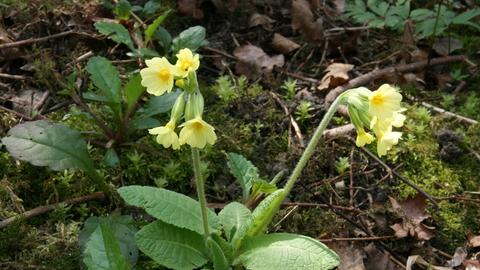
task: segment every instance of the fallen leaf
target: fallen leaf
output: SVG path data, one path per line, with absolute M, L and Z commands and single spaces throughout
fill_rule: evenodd
M 323 32 L 324 34 L 323 21 L 320 17 L 314 22 L 309 24 L 304 27 L 303 31 L 308 41 L 318 46 L 322 44 L 324 37 Z
M 268 56 L 260 47 L 248 44 L 249 45 L 243 45 L 238 47 L 233 51 L 233 55 L 237 57 L 238 61 L 235 66 L 236 72 L 240 74 L 245 75 L 248 79 L 255 80 L 263 74 L 272 72 L 274 66 L 283 67 L 284 63 L 284 58 L 283 54 L 276 55 L 272 57 Z
M 330 242 L 325 244 L 334 251 L 340 257 L 341 263 L 337 266 L 339 270 L 366 270 L 365 266 L 363 262 L 364 258 L 367 258 L 363 247 L 360 242 L 354 242 L 339 241 L 335 242 Z
M 433 227 L 429 227 L 421 223 L 425 219 L 432 216 L 424 211 L 428 205 L 425 201 L 426 199 L 422 194 L 418 193 L 415 198 L 412 198 L 410 194 L 400 205 L 396 199 L 389 197 L 393 210 L 399 218 L 395 220 L 401 221 L 389 227 L 395 230 L 395 235 L 399 238 L 405 237 L 409 235 L 417 239 L 428 240 L 434 236 L 433 232 L 435 228 Z
M 471 231 L 470 230 L 467 236 L 468 240 L 468 244 L 472 247 L 476 247 L 480 246 L 480 236 L 475 236 L 475 234 Z
M 453 270 L 452 268 L 446 267 L 442 267 L 431 265 L 431 263 L 425 261 L 421 256 L 417 255 L 411 255 L 413 256 L 409 256 L 407 262 L 406 266 L 406 270 L 411 270 L 412 265 L 416 263 L 429 267 L 429 269 L 438 270 Z
M 292 27 L 294 30 L 298 30 L 302 29 L 308 25 L 313 21 L 313 14 L 310 8 L 310 4 L 305 0 L 296 0 L 292 2 L 291 11 L 292 23 Z
M 284 54 L 287 54 L 299 48 L 301 46 L 300 45 L 292 41 L 277 33 L 275 33 L 273 37 L 272 43 L 271 41 L 268 45 L 277 51 L 278 51 Z
M 177 3 L 178 7 L 177 12 L 179 14 L 190 16 L 196 19 L 200 19 L 204 17 L 204 14 L 202 10 L 198 8 L 202 2 L 202 0 L 178 0 Z
M 452 76 L 448 73 L 433 73 L 434 76 L 437 80 L 438 86 L 440 90 L 444 90 L 449 88 L 446 83 L 450 83 L 455 81 Z
M 321 85 L 316 88 L 321 91 L 329 89 L 331 89 L 337 86 L 345 83 L 349 81 L 349 77 L 348 72 L 354 68 L 354 65 L 349 64 L 335 63 L 334 63 L 327 67 L 327 69 L 323 72 L 327 74 L 325 74 L 321 81 Z
M 366 247 L 365 248 L 365 253 L 367 254 L 367 258 L 364 261 L 365 268 L 369 270 L 404 270 L 393 262 L 384 254 L 378 250 L 376 246 L 372 243 L 371 243 Z
M 441 55 L 446 56 L 458 49 L 460 49 L 463 47 L 462 43 L 458 38 L 454 37 L 445 37 L 443 38 L 435 39 L 435 43 L 433 44 L 433 48 L 437 53 Z
M 458 247 L 456 250 L 454 255 L 452 259 L 448 261 L 447 262 L 447 266 L 452 268 L 457 266 L 461 265 L 464 260 L 465 260 L 467 256 L 467 252 L 465 248 L 463 247 Z
M 249 28 L 254 27 L 259 25 L 266 26 L 275 22 L 277 22 L 276 21 L 268 17 L 268 16 L 256 13 L 255 13 L 251 15 L 248 21 L 248 26 Z
M 12 47 L 10 48 L 5 48 L 0 50 L 0 62 L 6 60 L 12 60 L 18 58 L 19 58 L 24 55 L 24 53 L 20 51 L 20 49 L 16 47 Z M 7 32 L 1 27 L 0 28 L 0 44 L 7 44 L 15 42 L 9 37 L 9 36 Z

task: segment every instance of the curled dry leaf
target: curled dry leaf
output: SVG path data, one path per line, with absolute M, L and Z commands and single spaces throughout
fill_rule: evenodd
M 260 47 L 248 44 L 249 45 L 243 45 L 238 47 L 233 51 L 233 55 L 237 57 L 238 61 L 235 66 L 236 72 L 245 76 L 249 79 L 254 80 L 258 78 L 265 73 L 271 73 L 274 66 L 283 67 L 284 63 L 284 57 L 282 54 L 271 57 L 266 54 Z
M 436 228 L 427 226 L 420 222 L 432 216 L 429 214 L 424 212 L 424 211 L 428 205 L 425 201 L 426 199 L 422 194 L 418 193 L 414 199 L 410 195 L 400 204 L 396 199 L 389 197 L 394 212 L 399 216 L 398 220 L 402 222 L 390 226 L 395 232 L 395 236 L 399 238 L 405 237 L 409 235 L 418 239 L 428 240 L 434 236 L 433 230 Z
M 475 236 L 475 234 L 471 231 L 470 231 L 467 236 L 468 240 L 468 244 L 472 247 L 476 247 L 480 246 L 480 236 Z
M 251 15 L 248 21 L 248 24 L 249 28 L 254 27 L 260 25 L 268 27 L 268 25 L 276 22 L 276 21 L 268 17 L 268 16 L 256 13 L 255 13 Z
M 14 47 L 10 48 L 5 48 L 0 50 L 0 61 L 7 60 L 12 60 L 20 57 L 24 54 L 19 50 L 21 49 Z M 1 27 L 0 28 L 0 44 L 7 44 L 15 42 L 9 37 L 9 36 L 5 30 Z
M 321 81 L 321 85 L 316 88 L 321 91 L 331 89 L 337 86 L 345 83 L 349 81 L 349 77 L 348 72 L 354 68 L 354 65 L 349 64 L 335 63 L 334 63 L 327 67 L 327 69 L 323 72 L 326 72 L 325 76 L 324 76 Z
M 463 46 L 462 42 L 457 38 L 455 37 L 446 37 L 442 38 L 436 39 L 434 45 L 433 43 L 433 48 L 437 53 L 441 55 L 446 56 L 458 49 L 461 49 Z
M 268 45 L 277 51 L 278 51 L 284 54 L 290 53 L 294 50 L 299 49 L 300 45 L 292 41 L 277 33 L 275 33 L 273 37 L 272 43 L 271 41 Z
M 363 246 L 358 242 L 353 242 L 340 241 L 336 242 L 325 243 L 328 247 L 337 253 L 341 260 L 341 264 L 337 266 L 339 270 L 366 270 L 363 260 L 367 257 L 364 250 Z
M 202 10 L 198 8 L 202 2 L 202 0 L 178 0 L 177 3 L 178 6 L 177 13 L 180 14 L 186 15 L 196 19 L 200 19 L 204 17 L 204 14 Z
M 367 257 L 364 261 L 365 268 L 369 270 L 404 270 L 393 262 L 372 243 L 370 243 L 366 248 L 365 246 L 365 251 L 367 255 Z
M 301 30 L 312 22 L 314 17 L 309 4 L 306 0 L 296 0 L 292 2 L 291 10 L 292 24 L 292 28 L 295 30 Z

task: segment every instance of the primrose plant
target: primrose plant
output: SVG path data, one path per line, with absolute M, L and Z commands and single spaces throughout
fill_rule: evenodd
M 217 214 L 207 208 L 200 157 L 200 150 L 215 143 L 217 139 L 214 128 L 203 120 L 204 100 L 196 79 L 196 71 L 200 65 L 198 55 L 193 55 L 189 49 L 182 49 L 177 56 L 177 61 L 174 66 L 165 58 L 155 58 L 146 62 L 148 68 L 141 70 L 142 83 L 153 95 L 161 95 L 170 92 L 174 84 L 183 89 L 172 108 L 170 121 L 164 126 L 149 129 L 150 134 L 156 135 L 158 144 L 177 150 L 188 145 L 192 152 L 192 161 L 199 201 L 167 189 L 142 186 L 128 186 L 119 188 L 118 193 L 127 203 L 144 209 L 157 220 L 147 224 L 137 231 L 129 225 L 132 220 L 128 216 L 108 218 L 90 218 L 80 236 L 85 253 L 84 263 L 91 269 L 122 269 L 131 269 L 138 259 L 130 254 L 138 254 L 138 249 L 161 265 L 173 269 L 266 269 L 331 269 L 340 263 L 338 256 L 323 244 L 309 237 L 286 233 L 265 234 L 267 227 L 280 205 L 289 193 L 311 155 L 328 123 L 341 103 L 346 103 L 353 123 L 357 130 L 357 145 L 362 146 L 373 141 L 373 136 L 364 130 L 364 126 L 369 127 L 377 137 L 378 154 L 382 156 L 401 139 L 401 133 L 392 131 L 393 127 L 403 125 L 404 118 L 400 104 L 402 97 L 396 88 L 384 84 L 374 93 L 363 87 L 344 92 L 336 99 L 323 119 L 285 186 L 279 189 L 275 185 L 281 177 L 281 172 L 269 183 L 259 177 L 258 169 L 242 156 L 232 153 L 228 154 L 230 171 L 239 181 L 243 191 L 244 204 L 231 202 Z M 270 194 L 262 200 L 263 194 Z M 254 210 L 249 209 L 257 204 Z

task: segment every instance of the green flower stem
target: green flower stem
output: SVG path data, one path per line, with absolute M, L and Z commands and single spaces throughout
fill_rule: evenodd
M 204 187 L 204 183 L 202 174 L 201 169 L 201 165 L 199 151 L 198 147 L 192 147 L 192 157 L 194 168 L 195 177 L 198 196 L 201 208 L 203 224 L 204 226 L 204 232 L 205 240 L 207 240 L 210 235 L 209 230 L 207 211 L 208 211 L 207 206 Z
M 334 102 L 333 102 L 317 128 L 314 134 L 306 148 L 303 154 L 289 179 L 284 188 L 285 189 L 284 196 L 287 196 L 291 190 L 294 184 L 300 175 L 307 162 L 312 155 L 316 146 L 328 124 L 331 119 L 336 111 L 338 107 L 342 102 L 343 96 L 346 92 L 343 93 L 343 94 L 336 98 Z

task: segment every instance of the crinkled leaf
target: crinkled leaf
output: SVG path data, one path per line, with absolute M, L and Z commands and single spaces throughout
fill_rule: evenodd
M 141 84 L 142 77 L 139 75 L 136 76 L 131 78 L 129 84 L 128 82 L 125 86 L 125 95 L 127 99 L 128 105 L 127 112 L 130 112 L 133 107 L 138 99 L 144 91 L 146 89 Z
M 120 160 L 117 154 L 113 148 L 109 148 L 106 153 L 104 157 L 104 163 L 105 167 L 109 169 L 113 167 L 117 167 L 120 166 Z
M 293 234 L 270 234 L 254 237 L 248 237 L 243 241 L 241 252 L 237 260 L 244 264 L 246 268 L 258 270 L 289 270 L 293 269 L 300 270 L 325 270 L 332 269 L 340 263 L 339 256 L 323 244 L 309 237 Z
M 164 52 L 163 51 L 164 55 L 167 55 L 169 51 L 172 40 L 172 36 L 170 34 L 165 28 L 161 27 L 159 27 L 155 34 L 158 39 L 160 44 L 163 48 Z
M 29 162 L 36 166 L 47 166 L 56 171 L 67 169 L 71 170 L 75 169 L 94 170 L 93 164 L 88 151 L 87 146 L 80 133 L 63 124 L 55 123 L 45 120 L 28 122 L 14 126 L 8 133 L 7 137 L 2 138 L 2 142 L 13 157 L 17 159 Z
M 126 263 L 124 257 L 116 240 L 115 236 L 107 223 L 103 222 L 96 229 L 91 236 L 89 241 L 86 243 L 85 256 L 83 261 L 90 269 L 121 270 L 131 269 L 130 265 Z
M 208 253 L 203 235 L 184 228 L 180 228 L 170 224 L 165 223 L 161 220 L 157 220 L 141 229 L 135 236 L 135 240 L 140 250 L 158 263 L 172 269 L 183 270 L 188 270 L 198 268 L 208 262 L 206 255 Z
M 126 0 L 119 0 L 115 7 L 115 12 L 117 15 L 118 19 L 123 20 L 128 20 L 130 16 L 131 7 L 130 3 Z
M 218 215 L 219 220 L 223 227 L 226 236 L 228 241 L 231 241 L 234 237 L 234 236 L 238 229 L 242 227 L 251 217 L 251 213 L 249 209 L 244 205 L 236 202 L 233 202 L 228 204 L 225 208 L 222 209 Z
M 102 90 L 106 97 L 110 102 L 119 103 L 122 101 L 121 83 L 118 72 L 111 62 L 105 58 L 101 57 L 91 57 L 87 64 L 87 71 L 91 74 L 90 78 L 97 87 Z
M 248 172 L 251 167 L 254 171 L 254 172 L 258 174 L 258 169 L 251 162 L 241 155 L 234 153 L 228 153 L 227 156 L 229 160 L 227 164 L 229 165 L 230 171 L 236 178 L 239 182 L 242 188 L 243 192 L 243 199 L 246 200 L 249 196 L 251 191 L 252 185 L 252 177 Z
M 143 118 L 139 118 L 138 121 L 135 121 L 132 126 L 133 129 L 139 129 L 137 130 L 146 129 L 157 127 L 159 127 L 161 124 L 159 120 L 149 117 L 141 117 Z
M 210 238 L 207 239 L 207 243 L 212 253 L 214 269 L 222 269 L 226 270 L 231 269 L 230 264 L 225 255 L 223 250 L 222 249 L 219 244 L 210 237 Z
M 199 202 L 187 196 L 168 190 L 159 188 L 138 186 L 134 185 L 120 188 L 119 187 L 118 192 L 125 201 L 132 205 L 144 208 L 146 212 L 159 219 L 165 222 L 181 228 L 185 228 L 203 235 L 204 232 L 200 206 Z M 212 233 L 222 230 L 217 216 L 213 211 L 208 211 L 209 225 Z
M 144 117 L 148 117 L 152 116 L 169 111 L 170 110 L 171 110 L 177 98 L 181 93 L 181 91 L 173 91 L 169 93 L 164 93 L 163 95 L 159 96 L 157 96 L 151 97 L 147 107 L 144 112 Z
M 133 51 L 134 47 L 132 40 L 128 31 L 124 26 L 115 22 L 107 21 L 100 21 L 96 23 L 95 22 L 95 26 L 100 33 L 106 36 L 110 35 L 112 33 L 117 33 L 108 37 L 118 43 L 122 43 L 126 45 Z
M 173 46 L 173 50 L 174 54 L 178 53 L 181 49 L 188 48 L 192 51 L 195 51 L 201 46 L 208 44 L 208 41 L 205 40 L 206 34 L 206 29 L 201 26 L 193 26 L 181 32 L 179 36 L 173 40 L 172 44 Z
M 252 193 L 256 192 L 261 193 L 269 194 L 277 190 L 278 188 L 274 185 L 271 184 L 260 178 L 256 172 L 252 172 L 252 167 L 249 171 L 249 173 L 253 181 Z
M 163 13 L 163 14 L 156 19 L 155 19 L 153 23 L 149 25 L 145 31 L 145 44 L 147 44 L 150 39 L 155 32 L 166 17 L 171 11 L 171 9 L 168 10 Z

